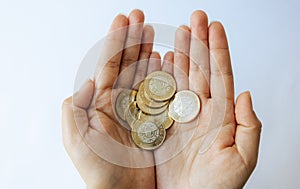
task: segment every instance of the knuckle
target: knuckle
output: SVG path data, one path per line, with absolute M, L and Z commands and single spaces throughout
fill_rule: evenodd
M 125 66 L 126 67 L 133 63 L 137 61 L 137 58 L 136 57 L 132 55 L 127 55 L 129 56 L 125 56 L 122 60 L 122 66 Z
M 254 117 L 255 117 L 253 125 L 255 125 L 258 130 L 261 131 L 262 127 L 262 123 L 259 119 L 254 111 L 253 110 Z
M 258 131 L 260 135 L 261 134 L 262 128 L 262 124 L 258 119 L 257 128 Z
M 225 76 L 228 77 L 232 77 L 233 75 L 233 73 L 231 69 L 213 69 L 211 72 L 212 75 L 219 77 Z
M 119 67 L 119 62 L 118 61 L 114 59 L 110 59 L 109 61 L 108 59 L 106 66 L 110 68 L 114 69 Z

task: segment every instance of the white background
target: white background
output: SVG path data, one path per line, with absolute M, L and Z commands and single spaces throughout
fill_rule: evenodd
M 107 1 L 101 0 L 90 1 L 58 0 L 45 1 L 35 0 L 18 1 L 12 0 L 0 0 L 0 120 L 0 188 L 7 189 L 27 188 L 32 189 L 72 188 L 77 189 L 86 187 L 63 148 L 61 133 L 61 103 L 64 98 L 72 94 L 75 75 L 81 61 L 85 54 L 94 43 L 105 35 L 114 16 L 120 13 L 128 14 L 132 8 L 138 8 L 144 10 L 146 17 L 146 22 L 153 22 L 164 23 L 176 26 L 183 24 L 188 24 L 190 15 L 194 9 L 204 9 L 211 20 L 221 20 L 224 24 L 228 35 L 231 51 L 235 77 L 236 94 L 248 89 L 252 92 L 254 104 L 256 110 L 263 123 L 263 128 L 258 166 L 247 184 L 245 188 L 298 188 L 300 172 L 300 134 L 299 113 L 300 103 L 299 99 L 300 93 L 299 77 L 300 71 L 299 55 L 300 51 L 300 1 L 294 0 L 284 0 L 266 1 L 254 0 L 250 1 L 216 0 L 170 1 L 112 0 Z

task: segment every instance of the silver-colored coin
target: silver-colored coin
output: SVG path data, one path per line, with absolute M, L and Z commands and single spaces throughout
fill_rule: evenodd
M 184 90 L 175 94 L 175 98 L 174 99 L 169 105 L 169 114 L 171 118 L 177 122 L 182 123 L 184 123 L 192 121 L 198 114 L 200 110 L 200 101 L 198 97 L 194 92 L 188 90 Z

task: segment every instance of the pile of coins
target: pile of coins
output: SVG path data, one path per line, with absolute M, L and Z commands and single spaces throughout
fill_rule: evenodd
M 127 122 L 131 129 L 131 135 L 134 142 L 140 148 L 147 150 L 153 150 L 159 147 L 164 142 L 166 135 L 166 130 L 172 126 L 174 121 L 181 123 L 191 122 L 198 114 L 200 110 L 200 102 L 198 96 L 190 90 L 184 90 L 176 93 L 176 83 L 174 78 L 166 72 L 160 71 L 155 71 L 148 75 L 142 83 L 141 81 L 138 91 L 134 90 L 124 90 L 120 92 L 116 100 L 115 108 L 118 115 L 121 119 Z

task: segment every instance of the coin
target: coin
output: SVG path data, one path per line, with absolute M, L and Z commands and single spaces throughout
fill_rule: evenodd
M 200 110 L 200 101 L 197 95 L 191 91 L 187 90 L 181 91 L 175 94 L 176 88 L 176 83 L 173 77 L 168 73 L 160 71 L 150 73 L 141 84 L 138 91 L 126 89 L 119 93 L 117 97 L 115 106 L 118 117 L 127 122 L 131 129 L 131 136 L 135 144 L 139 147 L 146 150 L 153 150 L 159 147 L 164 141 L 166 137 L 166 130 L 172 126 L 174 121 L 181 123 L 185 123 L 193 120 L 198 114 Z
M 166 129 L 170 128 L 172 125 L 174 121 L 173 120 L 169 115 L 168 112 L 167 108 L 163 113 L 158 115 L 156 118 L 157 121 L 161 121 L 160 122 L 164 127 Z
M 133 102 L 131 102 L 125 112 L 125 117 L 126 121 L 131 128 L 132 128 L 134 123 L 140 118 L 140 113 L 141 113 L 139 109 L 138 110 L 137 105 L 135 101 Z
M 118 94 L 115 105 L 116 112 L 119 117 L 123 120 L 125 121 L 125 112 L 129 105 L 129 104 L 135 100 L 135 97 L 137 93 L 138 92 L 134 90 L 124 89 Z
M 158 102 L 148 98 L 147 97 L 144 91 L 144 83 L 142 82 L 139 87 L 139 89 L 136 97 L 138 102 L 142 102 L 147 106 L 151 107 L 152 108 L 159 108 L 167 104 L 168 102 L 169 101 Z
M 176 90 L 176 83 L 174 79 L 171 75 L 166 72 L 160 71 L 156 71 L 151 73 L 145 78 L 144 85 L 144 89 L 146 94 L 152 99 L 158 101 L 164 101 L 170 99 L 174 94 Z
M 167 109 L 160 114 L 156 115 L 151 115 L 143 114 L 143 112 L 140 116 L 141 119 L 151 120 L 156 123 L 156 124 L 161 125 L 166 129 L 170 128 L 172 125 L 174 121 L 168 114 L 168 109 Z
M 200 110 L 200 101 L 198 97 L 194 92 L 187 90 L 182 90 L 184 91 L 177 92 L 173 101 L 170 102 L 169 107 L 169 114 L 172 119 L 173 119 L 177 122 L 184 123 L 191 121 L 197 116 Z
M 131 133 L 132 138 L 135 144 L 139 147 L 146 150 L 153 150 L 157 148 L 162 144 L 165 139 L 166 135 L 166 131 L 162 125 L 158 125 L 155 123 L 151 121 L 147 120 L 140 120 L 136 121 L 133 127 L 133 129 Z
M 166 129 L 170 128 L 172 125 L 174 121 L 169 115 L 168 113 L 168 109 L 167 108 L 164 112 L 163 110 L 163 113 L 157 115 L 151 116 L 154 118 L 152 118 L 155 122 L 156 123 L 159 125 L 161 125 Z
M 137 101 L 136 101 L 138 106 L 144 113 L 149 114 L 159 114 L 166 110 L 168 106 L 168 104 L 165 105 L 159 108 L 152 108 L 148 106 L 142 101 L 140 100 L 142 99 L 137 99 Z

